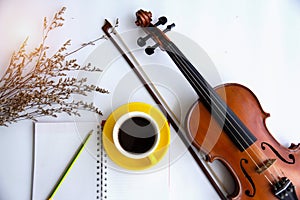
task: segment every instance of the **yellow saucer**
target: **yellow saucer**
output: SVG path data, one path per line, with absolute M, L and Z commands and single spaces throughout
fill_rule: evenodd
M 167 120 L 163 114 L 156 108 L 148 104 L 139 102 L 133 102 L 121 106 L 111 113 L 111 114 L 106 121 L 103 128 L 102 139 L 104 148 L 107 154 L 113 162 L 114 161 L 117 165 L 130 170 L 142 170 L 153 166 L 159 162 L 167 152 L 170 142 L 170 128 L 168 124 Z M 134 159 L 125 156 L 117 150 L 114 144 L 113 140 L 112 131 L 113 133 L 113 128 L 117 120 L 124 114 L 133 111 L 138 111 L 143 112 L 151 116 L 155 120 L 158 125 L 160 132 L 160 138 L 158 146 L 155 150 L 151 155 L 156 158 L 156 162 L 152 162 L 148 159 L 150 158 Z

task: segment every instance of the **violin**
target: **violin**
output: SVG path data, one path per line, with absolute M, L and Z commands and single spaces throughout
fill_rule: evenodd
M 144 46 L 150 37 L 156 42 L 155 46 L 145 48 L 146 53 L 150 55 L 154 53 L 154 49 L 157 47 L 166 52 L 187 80 L 199 97 L 199 100 L 193 105 L 187 118 L 187 131 L 193 146 L 205 153 L 207 162 L 213 162 L 217 160 L 221 161 L 231 174 L 234 180 L 235 188 L 233 192 L 227 196 L 230 199 L 268 199 L 297 200 L 300 196 L 300 152 L 299 154 L 300 145 L 291 144 L 289 148 L 284 147 L 275 140 L 266 127 L 265 121 L 269 114 L 264 112 L 257 98 L 251 90 L 239 84 L 226 84 L 213 88 L 203 77 L 199 72 L 172 41 L 166 36 L 165 32 L 169 31 L 175 24 L 169 25 L 163 32 L 156 26 L 165 24 L 167 21 L 166 17 L 160 17 L 157 23 L 151 24 L 152 16 L 151 12 L 140 10 L 136 13 L 136 25 L 141 27 L 148 35 L 137 40 L 138 46 Z

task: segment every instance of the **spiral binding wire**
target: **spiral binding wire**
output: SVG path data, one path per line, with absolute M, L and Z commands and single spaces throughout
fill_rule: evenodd
M 97 185 L 97 190 L 96 199 L 106 200 L 107 198 L 107 156 L 103 148 L 102 138 L 102 134 L 101 134 L 104 122 L 103 122 L 101 126 L 102 127 L 98 126 L 97 139 L 97 163 L 96 167 L 97 167 L 96 173 Z

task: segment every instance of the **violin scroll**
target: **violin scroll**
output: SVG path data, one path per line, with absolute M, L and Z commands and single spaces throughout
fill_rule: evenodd
M 145 11 L 141 9 L 140 10 L 136 12 L 136 20 L 135 24 L 138 26 L 144 27 L 148 27 L 152 20 L 152 13 L 149 11 Z

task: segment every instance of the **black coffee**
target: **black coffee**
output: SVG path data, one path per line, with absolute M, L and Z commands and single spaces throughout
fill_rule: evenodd
M 138 154 L 140 153 L 144 153 L 151 149 L 155 142 L 156 138 L 155 128 L 153 126 L 150 122 L 150 121 L 144 118 L 140 117 L 134 117 L 125 121 L 121 126 L 119 130 L 118 139 L 121 146 L 125 151 Z

